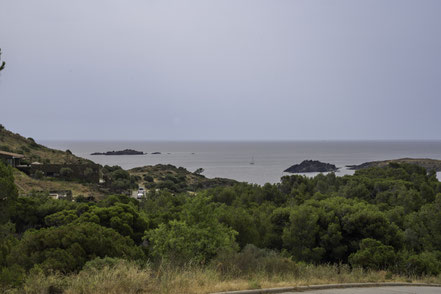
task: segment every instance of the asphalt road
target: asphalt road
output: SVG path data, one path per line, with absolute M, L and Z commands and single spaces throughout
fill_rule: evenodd
M 441 294 L 441 287 L 412 286 L 390 286 L 388 287 L 380 287 L 358 288 L 337 289 L 319 290 L 306 291 L 303 293 L 314 294 Z M 284 294 L 297 294 L 300 292 L 285 292 Z

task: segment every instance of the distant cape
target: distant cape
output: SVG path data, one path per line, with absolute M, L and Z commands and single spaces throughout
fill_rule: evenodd
M 373 167 L 383 167 L 388 165 L 391 163 L 401 163 L 414 164 L 422 167 L 429 171 L 434 171 L 438 172 L 441 171 L 441 160 L 432 159 L 424 158 L 402 158 L 398 159 L 379 161 L 375 161 L 367 162 L 357 165 L 347 165 L 346 167 L 351 170 L 356 170 Z

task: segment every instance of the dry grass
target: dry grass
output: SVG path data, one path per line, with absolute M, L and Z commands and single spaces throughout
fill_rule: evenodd
M 34 191 L 48 191 L 57 190 L 55 191 L 71 190 L 74 197 L 81 195 L 85 196 L 92 195 L 98 198 L 103 198 L 104 194 L 90 184 L 84 184 L 53 179 L 54 180 L 48 180 L 42 179 L 40 180 L 34 179 L 30 177 L 24 173 L 14 168 L 14 181 L 20 194 L 28 194 Z
M 100 270 L 94 269 L 86 270 L 81 272 L 77 275 L 68 278 L 68 285 L 65 289 L 64 293 L 68 294 L 81 293 L 85 294 L 102 293 L 114 294 L 125 293 L 131 294 L 140 293 L 154 293 L 155 288 L 153 276 L 150 269 L 141 269 L 137 266 L 128 262 L 121 262 L 112 268 L 107 266 Z
M 62 293 L 73 294 L 80 293 L 87 294 L 91 293 L 102 294 L 125 293 L 196 294 L 233 290 L 294 286 L 318 284 L 366 282 L 414 282 L 441 283 L 441 277 L 427 277 L 413 278 L 392 275 L 384 271 L 364 271 L 360 269 L 351 270 L 345 266 L 323 265 L 319 266 L 307 265 L 300 265 L 300 271 L 294 273 L 270 274 L 263 272 L 258 272 L 236 277 L 221 274 L 218 270 L 212 267 L 191 266 L 178 268 L 170 266 L 162 266 L 154 270 L 150 267 L 142 268 L 133 263 L 122 261 L 113 267 L 105 267 L 99 270 L 93 269 L 84 270 L 78 274 L 69 276 L 62 276 L 55 274 L 46 277 L 40 273 L 29 275 L 22 289 L 12 291 L 8 293 Z

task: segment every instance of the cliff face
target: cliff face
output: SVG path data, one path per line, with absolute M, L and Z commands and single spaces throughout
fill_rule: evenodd
M 299 173 L 318 172 L 334 172 L 338 170 L 338 169 L 335 165 L 314 160 L 304 160 L 302 163 L 294 165 L 285 170 L 284 171 L 284 172 L 295 173 Z

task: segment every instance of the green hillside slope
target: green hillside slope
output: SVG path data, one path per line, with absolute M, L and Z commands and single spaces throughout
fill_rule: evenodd
M 25 161 L 29 162 L 35 162 L 57 164 L 77 164 L 92 163 L 92 161 L 73 155 L 70 151 L 62 151 L 49 148 L 37 143 L 31 138 L 26 138 L 16 133 L 10 131 L 0 124 L 0 150 L 22 154 L 25 156 Z

